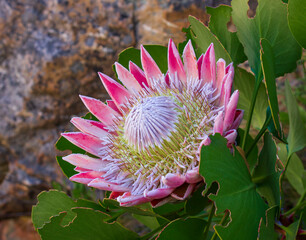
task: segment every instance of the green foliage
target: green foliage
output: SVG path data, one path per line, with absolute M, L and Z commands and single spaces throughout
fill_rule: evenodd
M 268 95 L 268 100 L 271 111 L 272 117 L 274 124 L 275 128 L 277 131 L 277 136 L 282 139 L 282 132 L 279 120 L 279 111 L 277 95 L 276 88 L 275 75 L 274 70 L 275 66 L 274 61 L 274 55 L 272 47 L 269 42 L 269 41 L 265 39 L 261 39 L 260 43 L 261 43 L 260 57 L 261 61 L 263 74 Z
M 244 47 L 244 51 L 248 58 L 251 68 L 256 76 L 260 76 L 260 69 L 261 65 L 260 60 L 260 39 L 263 38 L 267 39 L 270 43 L 275 54 L 275 67 L 274 71 L 276 77 L 280 76 L 292 71 L 296 68 L 296 61 L 301 57 L 301 49 L 300 47 L 290 32 L 287 21 L 287 12 L 286 5 L 279 0 L 269 1 L 271 0 L 259 0 L 255 17 L 250 19 L 247 15 L 248 8 L 248 0 L 234 0 L 231 2 L 233 11 L 232 14 L 233 21 L 237 28 L 237 34 L 240 41 Z
M 302 121 L 298 107 L 297 103 L 293 95 L 288 81 L 286 81 L 285 87 L 286 103 L 288 111 L 289 117 L 289 134 L 287 139 L 289 152 L 288 153 L 288 159 L 295 152 L 296 152 L 306 147 L 306 135 L 305 126 Z
M 238 108 L 245 110 L 244 116 L 246 119 L 249 114 L 249 108 L 251 101 L 250 95 L 255 87 L 255 79 L 254 75 L 241 68 L 237 67 L 235 70 L 234 85 L 234 89 L 239 89 L 239 97 Z M 268 106 L 268 102 L 264 84 L 260 82 L 260 85 L 255 105 L 253 113 L 252 124 L 255 128 L 260 129 L 264 123 L 266 114 L 266 110 Z
M 108 240 L 121 239 L 126 240 L 139 239 L 137 234 L 125 228 L 117 222 L 111 223 L 104 222 L 108 217 L 108 215 L 99 211 L 96 211 L 92 209 L 84 208 L 75 208 L 71 210 L 76 216 L 71 223 L 67 226 L 62 226 L 61 223 L 66 214 L 67 213 L 61 213 L 57 216 L 52 217 L 50 223 L 46 223 L 43 228 L 37 230 L 41 236 L 42 240 L 52 240 L 56 239 L 75 240 L 83 240 L 88 239 L 95 240 L 99 240 L 103 239 Z
M 275 206 L 280 206 L 280 194 L 279 179 L 281 172 L 276 169 L 276 146 L 270 134 L 266 133 L 264 136 L 264 145 L 262 150 L 259 156 L 259 161 L 257 166 L 254 171 L 254 173 L 252 177 L 252 181 L 256 184 L 257 190 L 260 194 L 262 196 L 267 200 L 270 207 Z
M 149 53 L 155 61 L 162 72 L 162 73 L 166 73 L 168 69 L 167 62 L 167 48 L 163 46 L 155 45 L 144 45 L 144 47 Z M 141 68 L 142 67 L 140 57 L 140 50 L 138 49 L 132 48 L 128 48 L 120 53 L 118 58 L 118 62 L 126 68 L 129 69 L 129 62 L 131 61 L 133 62 Z
M 192 32 L 192 40 L 196 43 L 197 47 L 197 51 L 196 52 L 198 57 L 203 53 L 205 53 L 210 44 L 213 43 L 214 45 L 216 59 L 222 58 L 228 63 L 232 62 L 231 58 L 228 53 L 225 49 L 224 47 L 218 39 L 211 31 L 211 30 L 202 23 L 195 18 L 196 17 L 189 16 L 189 20 Z
M 277 239 L 277 235 L 274 229 L 275 221 L 275 216 L 278 214 L 276 214 L 278 211 L 278 206 L 276 206 L 269 208 L 266 212 L 266 218 L 262 220 L 260 228 L 259 236 L 259 240 L 275 240 Z
M 238 38 L 236 32 L 233 33 L 228 31 L 227 25 L 231 19 L 231 14 L 232 10 L 230 6 L 221 5 L 220 7 L 214 8 L 207 7 L 207 12 L 211 15 L 209 24 L 209 28 L 213 34 L 217 36 L 219 40 L 230 55 L 232 60 L 234 64 L 238 64 L 244 62 L 247 58 L 244 53 L 243 47 Z
M 226 209 L 230 210 L 231 223 L 226 228 L 216 225 L 215 229 L 221 239 L 256 239 L 258 226 L 261 219 L 265 217 L 265 213 L 267 206 L 256 190 L 256 185 L 252 182 L 250 174 L 244 160 L 236 150 L 232 155 L 226 145 L 226 140 L 218 134 L 215 134 L 215 136 L 211 136 L 211 144 L 207 146 L 203 146 L 201 152 L 200 173 L 205 179 L 206 184 L 210 186 L 213 182 L 217 181 L 219 185 L 219 189 L 217 195 L 211 195 L 210 199 L 214 201 L 217 209 L 216 213 L 219 214 L 223 213 Z
M 292 33 L 295 38 L 303 48 L 306 48 L 306 27 L 305 29 L 306 16 L 305 11 L 306 13 L 306 5 L 304 0 L 290 0 L 288 4 L 288 19 L 289 27 Z
M 197 239 L 201 239 L 203 232 L 207 222 L 204 220 L 196 218 L 190 218 L 185 220 L 181 219 L 177 219 L 168 224 L 161 232 L 156 239 L 161 240 L 165 240 L 174 239 L 178 240 Z

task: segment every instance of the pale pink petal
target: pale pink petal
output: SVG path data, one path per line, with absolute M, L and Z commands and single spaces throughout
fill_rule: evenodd
M 61 135 L 67 139 L 69 141 L 75 145 L 92 154 L 96 156 L 99 156 L 99 152 L 102 146 L 103 145 L 101 140 L 100 139 L 90 135 L 84 133 L 78 132 L 68 132 L 66 133 L 62 133 Z
M 220 58 L 217 62 L 217 66 L 216 79 L 216 85 L 215 87 L 217 88 L 217 92 L 215 93 L 219 93 L 221 92 L 222 82 L 223 79 L 225 75 L 225 65 L 226 63 L 224 59 Z
M 188 79 L 197 79 L 199 78 L 197 62 L 195 53 L 192 45 L 191 40 L 189 40 L 184 49 L 183 54 L 183 58 L 185 70 L 187 74 Z
M 123 195 L 118 197 L 117 200 L 120 204 L 120 206 L 124 206 L 127 207 L 142 204 L 150 201 L 150 200 L 146 198 L 142 195 L 136 195 L 138 196 L 130 195 L 128 196 L 124 194 Z
M 189 183 L 197 183 L 203 180 L 202 176 L 199 173 L 199 168 L 197 167 L 191 170 L 188 170 L 186 173 L 186 182 Z
M 86 169 L 88 170 L 99 171 L 104 167 L 106 166 L 106 162 L 102 161 L 102 160 L 97 158 L 93 158 L 83 154 L 71 154 L 62 158 L 66 161 L 77 167 Z
M 223 130 L 223 111 L 219 111 L 217 117 L 215 119 L 213 130 L 214 135 L 216 133 L 220 133 L 222 136 Z
M 171 194 L 172 197 L 178 200 L 185 200 L 193 191 L 196 185 L 197 184 L 188 184 L 182 189 L 178 189 Z
M 97 178 L 88 183 L 88 186 L 96 188 L 107 191 L 111 191 L 122 192 L 130 191 L 131 190 L 127 187 L 122 186 L 114 183 L 111 183 L 101 178 Z
M 79 167 L 75 167 L 74 170 L 80 173 L 84 172 L 88 172 L 92 171 L 92 170 L 84 168 Z
M 177 174 L 173 173 L 168 173 L 167 175 L 162 177 L 162 182 L 166 185 L 170 187 L 176 188 L 177 187 L 181 186 L 185 181 L 186 180 L 184 175 L 183 175 L 176 173 Z
M 113 100 L 106 100 L 108 106 L 117 112 L 121 115 L 122 113 L 121 112 L 117 107 Z
M 227 145 L 228 147 L 232 147 L 231 146 L 235 141 L 237 137 L 237 131 L 235 129 L 231 129 L 233 130 L 230 130 L 225 134 L 225 138 L 228 140 Z
M 206 52 L 203 59 L 201 69 L 201 78 L 204 82 L 205 83 L 209 83 L 211 82 L 215 87 L 216 77 L 216 67 L 215 56 L 214 47 L 213 43 L 211 43 Z
M 201 142 L 199 147 L 197 151 L 197 152 L 199 155 L 203 146 L 207 146 L 210 145 L 211 141 L 211 139 L 207 136 L 205 136 L 205 137 Z
M 234 120 L 237 107 L 239 96 L 239 92 L 237 89 L 232 95 L 228 103 L 225 108 L 224 124 L 223 127 L 224 131 L 227 131 L 230 127 L 232 124 Z
M 148 198 L 149 199 L 158 199 L 163 198 L 171 194 L 175 188 L 161 188 L 157 189 L 149 191 L 145 191 L 144 193 L 144 197 Z
M 235 113 L 235 116 L 234 121 L 230 128 L 233 129 L 237 129 L 239 126 L 243 118 L 244 112 L 243 110 L 237 109 Z
M 222 81 L 222 85 L 220 95 L 220 105 L 222 105 L 226 106 L 228 102 L 231 95 L 232 85 L 234 76 L 234 72 L 233 71 L 229 71 L 224 77 Z
M 88 172 L 82 172 L 72 176 L 72 177 L 69 178 L 69 180 L 80 183 L 85 184 L 87 184 L 92 181 L 92 180 L 97 178 L 101 176 L 103 174 L 100 172 L 95 171 L 92 171 Z
M 148 86 L 147 80 L 145 74 L 141 69 L 140 67 L 139 67 L 134 63 L 130 61 L 129 64 L 129 69 L 130 71 L 141 86 L 142 87 L 146 87 L 144 86 L 148 87 Z
M 174 78 L 177 74 L 178 79 L 183 82 L 186 82 L 186 75 L 183 64 L 181 60 L 180 56 L 175 45 L 172 40 L 173 39 L 170 39 L 168 45 L 168 67 L 169 73 L 171 78 Z
M 80 97 L 87 109 L 104 124 L 107 126 L 112 125 L 115 116 L 119 116 L 119 114 L 111 108 L 106 105 L 99 100 L 89 97 L 80 95 Z
M 75 127 L 76 127 L 81 131 L 97 137 L 100 138 L 105 137 L 108 133 L 107 128 L 106 130 L 105 125 L 100 122 L 89 120 L 77 117 L 75 117 L 71 119 L 71 123 L 73 123 Z
M 142 45 L 141 48 L 141 58 L 142 66 L 144 70 L 146 77 L 147 80 L 152 79 L 158 79 L 162 78 L 163 75 L 156 63 L 147 51 Z M 149 80 L 149 84 L 150 86 L 150 82 Z
M 120 64 L 117 62 L 116 61 L 115 65 L 119 80 L 126 86 L 129 91 L 129 92 L 134 93 L 139 92 L 142 88 L 138 82 L 135 78 L 132 73 L 131 73 L 125 68 Z
M 104 74 L 99 72 L 99 76 L 104 86 L 112 99 L 115 103 L 118 108 L 121 109 L 122 107 L 122 105 L 126 104 L 128 100 L 131 96 L 127 89 L 126 89 L 121 85 L 117 82 L 108 76 Z

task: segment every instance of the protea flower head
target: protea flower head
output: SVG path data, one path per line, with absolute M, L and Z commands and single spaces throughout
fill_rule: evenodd
M 96 157 L 80 154 L 71 154 L 62 159 L 76 166 L 77 173 L 69 179 L 102 190 L 112 191 L 110 198 L 116 199 L 123 206 L 130 206 L 150 202 L 154 206 L 159 206 L 167 202 L 186 199 L 204 180 L 199 174 L 200 147 L 210 143 L 209 135 L 220 132 L 228 141 L 228 147 L 232 146 L 237 135 L 236 131 L 242 119 L 243 111 L 236 109 L 239 95 L 238 90 L 231 94 L 234 71 L 233 64 L 226 65 L 224 59 L 219 59 L 216 64 L 213 44 L 210 45 L 205 54 L 197 60 L 191 42 L 186 45 L 182 57 L 183 63 L 172 39 L 168 46 L 168 72 L 164 75 L 148 52 L 141 45 L 141 60 L 143 70 L 131 61 L 128 70 L 118 63 L 115 64 L 118 77 L 125 87 L 103 73 L 99 73 L 102 82 L 112 99 L 105 104 L 97 99 L 84 96 L 80 96 L 86 107 L 99 121 L 86 120 L 82 118 L 74 117 L 71 121 L 81 132 L 62 133 L 64 137 L 77 146 L 83 149 Z

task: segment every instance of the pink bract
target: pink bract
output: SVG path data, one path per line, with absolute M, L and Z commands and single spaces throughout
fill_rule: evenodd
M 231 93 L 234 74 L 234 69 L 232 64 L 227 65 L 222 58 L 215 62 L 214 47 L 212 43 L 204 54 L 197 60 L 190 40 L 183 51 L 182 61 L 174 43 L 170 39 L 168 47 L 168 72 L 163 74 L 149 53 L 141 46 L 141 55 L 142 69 L 130 61 L 128 70 L 118 63 L 115 64 L 118 77 L 124 86 L 102 73 L 98 73 L 103 84 L 112 99 L 105 103 L 90 97 L 80 96 L 86 107 L 99 121 L 95 121 L 74 117 L 71 121 L 81 132 L 62 133 L 63 137 L 92 155 L 76 154 L 70 154 L 62 159 L 76 166 L 77 173 L 69 179 L 102 190 L 112 191 L 110 198 L 116 199 L 122 206 L 130 206 L 150 202 L 154 206 L 159 206 L 165 203 L 185 199 L 203 183 L 203 179 L 199 174 L 200 149 L 204 145 L 210 144 L 209 134 L 221 133 L 228 141 L 228 147 L 235 143 L 238 128 L 243 116 L 243 111 L 237 108 L 239 92 Z

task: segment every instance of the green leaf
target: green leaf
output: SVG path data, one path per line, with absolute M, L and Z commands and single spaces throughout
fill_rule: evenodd
M 282 172 L 276 171 L 276 152 L 277 154 L 275 142 L 273 141 L 272 137 L 269 133 L 265 133 L 264 138 L 264 145 L 261 152 L 259 156 L 259 161 L 257 166 L 254 171 L 252 178 L 253 182 L 257 185 L 257 191 L 267 200 L 270 207 L 275 206 L 280 206 L 280 193 L 279 178 Z
M 232 9 L 230 6 L 221 5 L 216 8 L 207 7 L 207 13 L 211 15 L 209 25 L 211 32 L 216 35 L 231 57 L 231 58 L 236 65 L 243 62 L 248 59 L 244 53 L 243 47 L 238 38 L 236 33 L 229 32 L 227 26 L 228 22 L 230 22 Z
M 187 201 L 181 201 L 173 203 L 168 203 L 156 208 L 153 208 L 153 211 L 158 214 L 170 220 L 172 220 L 178 217 L 179 217 L 178 213 L 183 211 L 184 210 L 185 202 Z
M 140 215 L 132 214 L 135 219 L 136 219 L 143 224 L 152 230 L 153 230 L 159 227 L 160 225 L 157 219 L 155 218 L 157 217 L 145 216 Z
M 70 142 L 65 138 L 61 136 L 57 142 L 56 141 L 55 147 L 59 150 L 61 151 L 70 150 L 74 153 L 78 153 L 85 154 L 86 152 L 86 151 L 76 146 Z
M 66 213 L 60 213 L 60 215 L 51 218 L 51 222 L 46 224 L 40 229 L 38 231 L 42 238 L 42 240 L 52 240 L 56 239 L 75 240 L 88 240 L 86 239 L 95 240 L 110 240 L 121 239 L 125 240 L 134 239 L 140 239 L 136 233 L 132 232 L 125 228 L 117 222 L 111 223 L 107 223 L 103 221 L 109 216 L 104 213 L 90 209 L 82 208 L 76 208 L 72 209 L 72 213 L 76 216 L 71 223 L 67 226 L 62 227 L 62 222 L 65 218 Z
M 284 75 L 285 73 L 292 72 L 296 67 L 296 62 L 301 56 L 301 48 L 292 35 L 289 29 L 287 21 L 287 12 L 286 5 L 280 0 L 276 0 L 272 1 L 268 0 L 258 0 L 258 5 L 256 10 L 256 14 L 254 18 L 249 18 L 247 14 L 249 8 L 248 4 L 248 0 L 233 0 L 231 3 L 233 11 L 232 12 L 232 17 L 237 29 L 237 34 L 240 41 L 244 47 L 245 54 L 247 55 L 251 69 L 257 77 L 260 75 L 260 39 L 263 38 L 267 39 L 271 44 L 273 51 L 275 54 L 275 75 L 276 77 Z
M 289 134 L 287 139 L 288 143 L 289 152 L 288 153 L 288 159 L 295 152 L 296 152 L 302 149 L 306 146 L 306 134 L 305 127 L 302 121 L 298 107 L 295 97 L 293 95 L 288 81 L 286 81 L 285 85 L 285 89 L 286 103 L 288 111 L 289 117 Z
M 67 225 L 75 217 L 75 213 L 71 209 L 75 207 L 88 207 L 103 211 L 103 208 L 98 204 L 94 203 L 90 201 L 80 200 L 77 202 L 74 201 L 63 192 L 55 190 L 51 190 L 47 192 L 43 192 L 38 195 L 38 201 L 37 205 L 32 208 L 32 218 L 33 224 L 35 228 L 41 228 L 45 223 L 50 222 L 50 217 L 58 215 L 62 212 L 66 212 L 66 214 L 63 218 L 61 222 L 62 225 Z
M 278 206 L 276 206 L 269 208 L 266 212 L 266 218 L 264 222 L 263 220 L 260 226 L 259 239 L 260 240 L 267 240 L 267 239 L 271 240 L 275 240 L 277 239 L 277 235 L 274 229 L 275 221 L 275 217 L 278 211 Z
M 301 221 L 302 217 L 303 214 L 301 214 L 300 218 L 298 218 L 300 219 L 291 224 L 287 227 L 283 227 L 283 228 L 286 232 L 286 240 L 296 240 L 296 238 L 298 231 Z
M 161 232 L 156 239 L 161 240 L 166 240 L 173 239 L 178 240 L 197 239 L 201 239 L 202 234 L 207 223 L 206 221 L 201 219 L 195 218 L 190 218 L 185 220 L 181 219 L 177 219 L 168 224 Z
M 211 144 L 207 146 L 203 146 L 201 152 L 200 173 L 205 179 L 205 181 L 208 186 L 217 181 L 219 185 L 219 190 L 217 195 L 211 195 L 210 199 L 214 201 L 217 209 L 216 214 L 221 214 L 228 209 L 232 220 L 226 228 L 219 226 L 215 226 L 215 229 L 221 239 L 234 239 L 238 240 L 243 239 L 257 239 L 258 228 L 261 218 L 265 218 L 265 213 L 267 206 L 256 190 L 255 184 L 251 181 L 251 177 L 245 162 L 237 150 L 232 155 L 226 146 L 227 140 L 216 133 L 215 135 L 210 137 L 211 141 Z
M 255 145 L 250 153 L 247 158 L 247 161 L 249 165 L 249 168 L 251 175 L 254 169 L 257 164 L 258 158 L 258 147 Z M 239 128 L 238 131 L 238 136 L 236 140 L 237 141 L 237 145 L 241 147 L 242 143 L 242 139 L 245 131 L 243 129 Z M 254 140 L 248 133 L 246 143 L 246 149 L 249 149 L 253 143 L 254 141 Z
M 278 138 L 282 138 L 282 132 L 279 120 L 279 112 L 277 95 L 274 68 L 274 55 L 272 47 L 269 42 L 269 41 L 265 39 L 261 39 L 261 45 L 260 56 L 265 83 L 268 95 L 268 100 L 271 111 L 272 117 L 275 127 L 277 131 L 277 136 Z
M 209 28 L 207 27 L 193 16 L 189 16 L 189 21 L 191 26 L 192 34 L 192 39 L 196 44 L 198 48 L 196 52 L 197 52 L 198 58 L 203 52 L 204 54 L 211 43 L 214 43 L 215 54 L 216 60 L 220 58 L 223 58 L 227 63 L 231 63 L 232 61 L 228 53 L 222 44 L 215 35 L 211 32 Z
M 287 154 L 287 149 L 285 144 L 281 143 L 277 145 L 279 148 L 278 155 L 283 164 L 286 166 L 285 176 L 288 180 L 292 187 L 301 195 L 303 195 L 305 191 L 306 187 L 303 183 L 303 177 L 305 172 L 303 164 L 300 158 L 294 153 L 291 155 L 288 165 L 287 163 L 288 159 Z
M 241 68 L 237 67 L 235 69 L 234 84 L 234 88 L 239 90 L 239 97 L 238 108 L 245 110 L 244 118 L 247 118 L 250 104 L 251 104 L 251 94 L 255 87 L 255 80 L 254 75 Z M 268 106 L 268 102 L 264 84 L 260 82 L 260 85 L 253 113 L 252 124 L 255 128 L 260 129 L 265 121 L 266 114 L 266 110 Z
M 144 47 L 149 53 L 155 61 L 159 67 L 162 72 L 162 73 L 166 73 L 168 69 L 167 60 L 167 48 L 163 46 L 155 45 L 144 45 Z M 122 51 L 119 55 L 118 62 L 126 68 L 129 69 L 129 61 L 133 62 L 140 67 L 142 67 L 140 57 L 140 50 L 138 49 L 133 48 L 129 48 Z
M 187 200 L 185 206 L 185 213 L 190 216 L 198 214 L 206 207 L 210 204 L 210 200 L 208 199 L 208 195 L 212 193 L 212 194 L 216 194 L 216 193 L 218 189 L 218 185 L 216 184 L 212 184 L 210 188 L 206 191 L 205 197 L 203 196 L 203 192 L 205 188 L 205 185 L 202 186 L 196 191 L 192 194 L 192 197 Z
M 306 30 L 305 26 L 306 18 L 306 5 L 304 0 L 290 0 L 288 4 L 288 21 L 289 27 L 292 33 L 295 38 L 303 48 L 306 48 Z
M 71 164 L 66 161 L 63 160 L 61 156 L 56 156 L 56 159 L 63 172 L 67 178 L 69 178 L 74 175 L 78 173 L 74 170 L 75 166 Z

